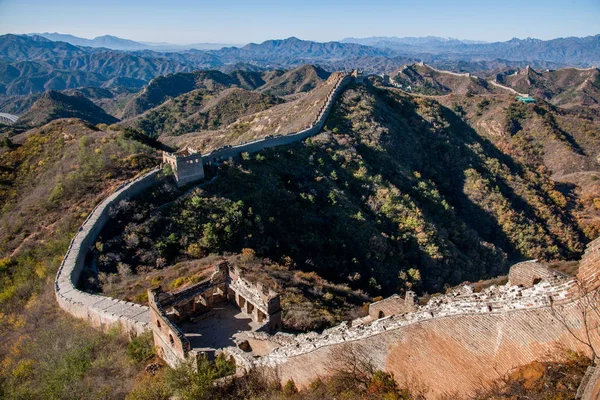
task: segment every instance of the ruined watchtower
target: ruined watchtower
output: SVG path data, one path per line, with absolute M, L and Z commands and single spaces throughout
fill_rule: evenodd
M 354 79 L 355 83 L 361 84 L 364 80 L 364 75 L 363 71 L 356 69 L 354 69 L 351 75 Z
M 225 314 L 215 318 L 216 309 L 223 309 L 222 304 L 230 303 L 253 323 L 245 325 L 244 330 L 257 330 L 271 332 L 279 331 L 282 326 L 282 312 L 279 295 L 274 291 L 264 288 L 262 284 L 250 282 L 243 278 L 238 268 L 230 268 L 228 262 L 222 261 L 216 265 L 213 273 L 210 278 L 173 292 L 165 292 L 159 287 L 148 290 L 148 297 L 150 322 L 158 355 L 170 365 L 174 366 L 187 359 L 196 359 L 202 355 L 226 346 L 243 346 L 236 337 L 229 343 L 230 339 L 238 334 L 227 331 L 232 325 L 231 321 L 227 323 Z M 208 337 L 215 334 L 224 336 L 225 341 L 219 339 L 217 344 Z
M 178 185 L 181 186 L 194 181 L 199 180 L 204 178 L 204 172 L 201 154 L 197 150 L 187 147 L 174 153 L 163 152 L 163 163 L 169 164 L 171 167 Z

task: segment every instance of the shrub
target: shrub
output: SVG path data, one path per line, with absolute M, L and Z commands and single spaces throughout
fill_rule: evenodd
M 130 359 L 136 362 L 140 362 L 145 361 L 152 357 L 155 354 L 153 337 L 151 332 L 145 332 L 145 333 L 136 337 L 132 339 L 128 346 L 127 352 Z
M 131 392 L 127 395 L 126 400 L 169 400 L 171 397 L 171 392 L 164 379 L 161 375 L 155 377 L 147 376 L 138 382 Z
M 294 381 L 290 378 L 285 384 L 282 389 L 282 394 L 287 397 L 291 396 L 299 392 L 296 386 Z

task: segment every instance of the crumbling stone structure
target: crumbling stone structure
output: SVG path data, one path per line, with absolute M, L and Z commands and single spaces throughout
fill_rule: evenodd
M 174 153 L 163 152 L 163 163 L 170 165 L 173 171 L 178 186 L 182 186 L 194 181 L 200 180 L 204 178 L 204 169 L 201 154 L 197 151 L 188 147 Z
M 236 268 L 230 269 L 228 263 L 224 261 L 216 265 L 216 270 L 209 279 L 176 292 L 163 292 L 160 287 L 148 291 L 151 325 L 153 332 L 154 342 L 159 354 L 169 365 L 174 366 L 189 358 L 196 359 L 203 353 L 193 349 L 188 339 L 178 326 L 179 323 L 196 318 L 207 312 L 216 304 L 228 301 L 234 304 L 255 321 L 263 326 L 265 331 L 274 332 L 281 328 L 281 311 L 279 295 L 271 290 L 265 291 L 260 283 L 252 284 L 241 277 L 240 270 Z
M 417 298 L 415 293 L 411 291 L 407 291 L 404 298 L 403 298 L 398 295 L 394 295 L 369 305 L 369 317 L 373 319 L 383 318 L 388 316 L 416 311 L 417 307 L 416 302 Z
M 530 287 L 544 280 L 550 282 L 555 282 L 565 278 L 566 275 L 558 271 L 549 268 L 536 260 L 527 261 L 513 265 L 510 270 L 508 278 L 509 284 L 513 286 Z
M 428 399 L 454 392 L 460 396 L 467 396 L 474 390 L 516 367 L 544 357 L 561 347 L 589 354 L 590 349 L 580 338 L 588 338 L 593 346 L 600 348 L 599 320 L 595 313 L 589 311 L 587 324 L 582 324 L 581 299 L 583 285 L 586 292 L 600 289 L 600 238 L 588 245 L 576 277 L 557 274 L 534 262 L 516 264 L 512 277 L 526 277 L 532 284 L 492 286 L 476 294 L 472 286 L 466 285 L 446 295 L 434 295 L 425 306 L 417 306 L 413 312 L 403 313 L 401 309 L 402 299 L 398 297 L 386 303 L 396 306 L 402 313 L 381 317 L 377 314 L 326 330 L 319 334 L 313 332 L 301 335 L 252 333 L 253 340 L 276 342 L 278 347 L 265 356 L 252 359 L 235 349 L 229 349 L 240 365 L 255 366 L 268 366 L 276 369 L 283 383 L 291 378 L 299 386 L 308 385 L 314 378 L 327 376 L 331 365 L 335 363 L 335 349 L 345 349 L 339 346 L 354 346 L 364 354 L 368 354 L 374 366 L 409 381 L 413 380 L 429 388 Z M 589 384 L 595 390 L 600 384 L 594 381 Z M 546 269 L 540 281 L 536 278 Z
M 104 296 L 84 292 L 77 287 L 88 253 L 95 243 L 96 239 L 109 218 L 110 207 L 124 199 L 137 195 L 141 193 L 156 183 L 160 170 L 156 168 L 120 186 L 116 191 L 95 207 L 83 223 L 72 240 L 57 273 L 55 281 L 55 293 L 57 301 L 60 307 L 75 317 L 87 320 L 93 326 L 106 331 L 120 326 L 131 338 L 149 329 L 149 320 L 148 307 Z

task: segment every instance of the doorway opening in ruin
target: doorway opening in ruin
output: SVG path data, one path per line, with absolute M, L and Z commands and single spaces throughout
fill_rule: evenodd
M 383 311 L 379 311 L 378 316 L 379 319 L 383 318 L 385 316 Z

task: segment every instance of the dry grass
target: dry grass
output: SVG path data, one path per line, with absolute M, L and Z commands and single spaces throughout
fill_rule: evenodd
M 162 141 L 173 147 L 180 147 L 187 145 L 197 148 L 204 153 L 223 146 L 240 144 L 263 138 L 268 135 L 283 135 L 296 132 L 311 126 L 332 87 L 332 82 L 325 82 L 306 94 L 301 95 L 296 99 L 283 104 L 274 106 L 266 110 L 240 119 L 225 128 L 214 131 L 207 131 L 190 133 L 175 137 L 161 137 Z

